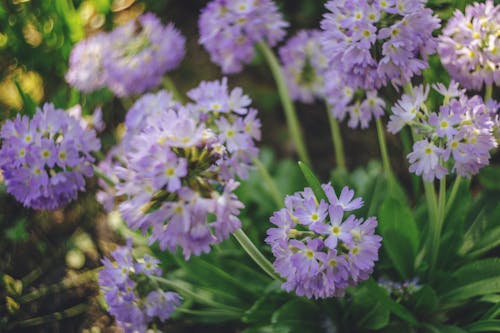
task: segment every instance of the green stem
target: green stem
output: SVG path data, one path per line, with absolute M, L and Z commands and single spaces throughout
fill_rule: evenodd
M 410 129 L 405 127 L 400 131 L 400 135 L 403 145 L 404 156 L 407 156 L 412 150 L 412 139 L 410 135 Z M 413 173 L 411 173 L 410 176 L 412 185 L 413 193 L 415 198 L 419 197 L 420 192 L 421 188 L 420 181 L 419 177 L 417 176 Z
M 256 158 L 253 161 L 256 166 L 260 175 L 267 186 L 267 189 L 272 197 L 275 203 L 277 208 L 282 208 L 283 206 L 283 197 L 277 186 L 276 182 L 274 180 L 270 175 L 267 169 L 262 163 L 261 161 Z
M 260 42 L 256 44 L 257 49 L 262 53 L 270 68 L 277 85 L 278 91 L 284 110 L 289 130 L 296 147 L 300 159 L 307 164 L 311 165 L 304 140 L 301 128 L 300 128 L 295 108 L 291 100 L 286 82 L 284 78 L 282 70 L 276 57 L 273 52 L 266 43 Z
M 185 102 L 184 96 L 180 94 L 174 83 L 171 79 L 171 78 L 166 75 L 164 75 L 163 80 L 163 86 L 166 90 L 170 91 L 173 95 L 174 99 L 182 103 Z
M 103 173 L 98 167 L 94 165 L 94 168 L 93 166 L 95 176 L 96 176 L 106 182 L 109 186 L 113 187 L 116 185 L 114 181 Z
M 376 125 L 378 138 L 380 149 L 382 160 L 384 170 L 389 181 L 389 184 L 392 184 L 394 178 L 389 158 L 388 153 L 382 122 L 380 118 L 378 118 L 374 121 L 376 121 Z
M 347 170 L 343 145 L 340 129 L 338 122 L 331 112 L 327 109 L 328 116 L 331 130 L 333 144 L 334 146 L 334 150 L 337 166 L 342 169 Z
M 450 210 L 456 197 L 456 196 L 462 180 L 462 178 L 461 176 L 457 176 L 453 185 L 451 191 L 450 195 L 446 203 L 444 217 L 446 217 Z
M 183 296 L 183 297 L 190 298 L 200 303 L 213 307 L 221 309 L 226 309 L 230 311 L 238 311 L 239 309 L 227 305 L 216 301 L 208 297 L 203 293 L 196 292 L 185 286 L 181 283 L 174 281 L 158 276 L 153 276 L 149 276 L 150 279 L 166 286 L 173 289 Z
M 491 83 L 486 85 L 484 100 L 485 102 L 491 99 L 492 98 L 493 86 Z
M 258 266 L 274 280 L 281 281 L 281 279 L 275 274 L 273 265 L 268 261 L 265 257 L 256 247 L 244 232 L 241 228 L 232 233 L 242 247 Z
M 61 320 L 79 315 L 83 313 L 87 310 L 88 306 L 87 304 L 80 304 L 64 310 L 60 312 L 56 312 L 48 315 L 37 317 L 31 318 L 26 320 L 15 322 L 9 325 L 8 328 L 10 330 L 14 328 L 27 327 L 37 326 L 48 323 Z
M 439 192 L 439 196 L 437 202 L 437 209 L 435 222 L 431 226 L 431 244 L 429 256 L 429 275 L 432 279 L 439 252 L 440 240 L 441 232 L 444 221 L 445 212 L 446 194 L 446 177 L 443 177 L 440 181 Z
M 51 294 L 60 292 L 64 290 L 72 288 L 77 287 L 87 282 L 96 280 L 97 276 L 97 272 L 101 269 L 101 267 L 81 273 L 74 278 L 70 279 L 65 279 L 58 283 L 49 286 L 43 287 L 24 295 L 20 297 L 17 301 L 20 304 L 28 303 L 45 296 Z
M 433 243 L 434 234 L 436 229 L 437 223 L 437 200 L 433 183 L 431 182 L 423 181 L 425 193 L 426 200 L 428 209 L 429 231 L 429 235 L 427 243 L 427 255 L 430 259 L 431 256 Z
M 105 159 L 107 157 L 100 151 L 95 151 L 91 154 L 98 160 L 96 161 L 101 161 Z

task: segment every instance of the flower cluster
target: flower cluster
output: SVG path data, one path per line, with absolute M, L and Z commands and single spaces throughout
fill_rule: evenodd
M 319 43 L 320 31 L 314 30 L 302 30 L 293 37 L 289 39 L 285 45 L 280 48 L 279 53 L 283 67 L 285 77 L 292 98 L 306 103 L 312 103 L 315 97 L 323 98 L 324 88 L 324 73 L 327 68 L 327 61 Z
M 341 75 L 334 69 L 328 69 L 325 75 L 325 89 L 324 91 L 330 112 L 338 120 L 343 121 L 348 115 L 348 126 L 352 128 L 357 128 L 358 126 L 362 128 L 368 128 L 370 121 L 374 118 L 380 118 L 385 112 L 385 103 L 383 99 L 379 97 L 376 90 L 364 91 L 361 89 L 357 89 L 350 85 L 343 82 Z
M 426 57 L 435 52 L 437 41 L 432 35 L 432 31 L 440 27 L 438 18 L 432 15 L 432 10 L 424 8 L 424 1 L 418 0 L 336 0 L 327 2 L 325 6 L 331 13 L 325 14 L 321 24 L 323 32 L 322 43 L 325 53 L 329 58 L 329 65 L 342 74 L 344 82 L 349 82 L 353 87 L 371 90 L 385 86 L 389 80 L 393 85 L 402 85 L 427 67 Z
M 185 38 L 170 24 L 164 27 L 158 18 L 150 13 L 146 13 L 109 33 L 100 33 L 76 44 L 70 55 L 69 69 L 66 75 L 66 79 L 69 84 L 85 92 L 90 92 L 106 86 L 120 97 L 143 92 L 160 84 L 164 73 L 177 67 L 185 53 Z
M 236 73 L 241 71 L 244 64 L 249 63 L 254 55 L 254 43 L 265 41 L 272 47 L 285 37 L 285 28 L 289 25 L 283 19 L 276 6 L 271 0 L 214 0 L 203 9 L 199 19 L 200 42 L 209 53 L 212 61 L 220 66 L 223 73 Z
M 156 318 L 164 321 L 171 316 L 175 309 L 180 305 L 181 298 L 176 292 L 166 292 L 157 288 L 155 284 L 150 282 L 152 278 L 161 276 L 162 272 L 158 265 L 160 261 L 146 254 L 142 260 L 135 260 L 132 255 L 132 244 L 130 239 L 126 246 L 121 247 L 112 252 L 113 262 L 108 257 L 102 260 L 104 267 L 98 274 L 99 285 L 108 306 L 108 310 L 115 318 L 120 327 L 124 329 L 125 333 L 146 332 L 148 324 Z
M 55 209 L 60 208 L 76 198 L 79 191 L 83 191 L 85 187 L 85 177 L 93 176 L 93 165 L 94 159 L 90 153 L 100 149 L 100 143 L 94 130 L 86 130 L 78 121 L 63 110 L 57 109 L 51 104 L 45 104 L 42 109 L 38 109 L 32 119 L 18 115 L 15 120 L 8 120 L 3 126 L 0 133 L 2 144 L 0 151 L 0 164 L 8 191 L 19 201 L 28 207 L 35 209 Z
M 409 297 L 422 288 L 422 285 L 419 284 L 418 278 L 414 278 L 411 280 L 407 280 L 401 283 L 393 281 L 387 278 L 380 278 L 377 283 L 382 287 L 388 292 L 390 296 L 398 301 L 405 301 L 409 299 Z
M 425 105 L 429 91 L 429 87 L 417 86 L 410 94 L 404 94 L 392 110 L 387 130 L 395 134 L 406 125 L 413 127 L 419 139 L 414 143 L 413 150 L 408 156 L 411 172 L 421 176 L 427 181 L 432 181 L 436 178 L 440 179 L 449 172 L 450 168 L 459 175 L 468 177 L 478 173 L 479 169 L 489 164 L 490 150 L 497 147 L 497 142 L 494 135 L 495 119 L 499 105 L 494 100 L 484 103 L 481 97 L 477 96 L 470 98 L 465 95 L 465 91 L 460 89 L 457 83 L 451 82 L 448 88 L 441 84 L 433 85 L 434 89 L 444 96 L 444 101 L 438 112 L 431 112 Z
M 268 229 L 266 241 L 272 248 L 273 253 L 276 258 L 274 265 L 276 271 L 287 281 L 281 286 L 288 291 L 294 290 L 298 296 L 322 298 L 343 295 L 346 287 L 355 285 L 359 282 L 368 278 L 373 269 L 381 243 L 381 237 L 374 234 L 377 223 L 376 217 L 371 217 L 365 220 L 356 218 L 353 214 L 347 213 L 362 207 L 363 203 L 361 198 L 353 198 L 354 192 L 345 186 L 338 197 L 330 184 L 321 185 L 329 201 L 318 200 L 310 188 L 305 188 L 303 192 L 299 192 L 285 198 L 285 208 L 274 213 L 270 220 L 277 228 Z
M 238 87 L 229 92 L 225 78 L 221 81 L 204 82 L 187 94 L 194 102 L 184 106 L 174 101 L 169 93 L 161 91 L 156 94 L 149 94 L 137 101 L 126 117 L 126 132 L 122 145 L 123 156 L 114 155 L 107 162 L 108 167 L 114 165 L 113 177 L 117 179 L 116 193 L 101 193 L 100 198 L 108 207 L 112 205 L 111 195 L 115 195 L 122 199 L 119 209 L 130 228 L 151 231 L 150 242 L 158 241 L 161 249 L 175 250 L 177 246 L 181 247 L 186 258 L 210 251 L 210 246 L 225 239 L 235 230 L 240 227 L 239 212 L 243 205 L 233 192 L 240 184 L 233 179 L 237 176 L 245 177 L 258 151 L 254 142 L 260 138 L 260 122 L 257 116 L 257 111 L 247 107 L 252 102 Z
M 493 0 L 489 0 L 484 3 L 477 2 L 466 7 L 465 14 L 457 10 L 444 29 L 439 41 L 438 52 L 441 58 L 441 62 L 455 80 L 468 89 L 481 89 L 483 83 L 500 85 L 500 40 L 498 32 L 500 31 L 500 5 L 494 6 Z

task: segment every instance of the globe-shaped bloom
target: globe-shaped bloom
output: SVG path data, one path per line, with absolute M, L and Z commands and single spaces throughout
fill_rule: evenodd
M 107 84 L 114 93 L 119 96 L 141 93 L 160 84 L 164 73 L 177 67 L 185 54 L 185 38 L 170 24 L 164 27 L 154 14 L 147 13 L 140 16 L 135 20 L 113 30 L 108 37 L 109 49 L 103 62 L 107 72 Z
M 209 53 L 212 61 L 220 66 L 224 74 L 241 72 L 243 65 L 250 62 L 254 55 L 254 44 L 263 41 L 273 46 L 283 39 L 285 35 L 285 28 L 289 25 L 283 19 L 276 6 L 271 0 L 214 0 L 203 9 L 199 19 L 200 42 Z
M 156 282 L 151 282 L 151 278 L 161 276 L 162 272 L 157 259 L 147 255 L 137 261 L 132 255 L 132 244 L 130 239 L 126 246 L 120 247 L 112 253 L 113 261 L 107 258 L 102 259 L 104 267 L 98 274 L 98 278 L 100 289 L 108 306 L 108 310 L 115 318 L 119 326 L 127 333 L 146 332 L 148 324 L 156 318 L 163 322 L 170 317 L 176 308 L 180 305 L 181 297 L 176 292 L 168 292 L 158 289 Z
M 354 192 L 345 186 L 338 196 L 329 183 L 322 186 L 328 200 L 318 200 L 310 188 L 305 188 L 303 192 L 299 192 L 285 198 L 285 208 L 274 213 L 270 220 L 276 227 L 268 229 L 266 241 L 271 247 L 276 259 L 273 264 L 276 271 L 286 280 L 281 287 L 288 291 L 293 291 L 300 296 L 319 298 L 324 298 L 336 296 L 343 296 L 347 287 L 356 285 L 369 277 L 377 260 L 382 237 L 374 234 L 377 223 L 376 217 L 370 217 L 365 220 L 358 218 L 351 212 L 363 206 L 362 198 L 354 198 Z
M 464 88 L 480 90 L 483 84 L 493 84 L 500 85 L 500 38 L 498 33 L 500 29 L 500 5 L 494 6 L 493 1 L 489 0 L 484 3 L 477 2 L 466 7 L 465 14 L 457 10 L 444 29 L 439 39 L 438 51 L 443 65 L 448 71 L 453 79 L 459 82 Z
M 106 87 L 106 70 L 103 63 L 103 59 L 107 53 L 109 38 L 105 33 L 100 33 L 81 41 L 74 46 L 71 52 L 69 62 L 69 67 L 65 77 L 67 82 L 72 86 L 83 92 L 90 92 Z
M 141 93 L 160 84 L 163 76 L 167 72 L 177 67 L 185 54 L 185 39 L 172 24 L 164 26 L 154 14 L 146 13 L 108 33 L 100 33 L 81 41 L 75 45 L 71 52 L 68 72 L 65 77 L 69 84 L 85 92 L 90 92 L 107 86 L 115 94 L 121 97 Z
M 327 60 L 322 51 L 319 39 L 321 33 L 317 30 L 302 30 L 288 40 L 286 44 L 279 49 L 279 53 L 283 68 L 284 74 L 292 99 L 307 103 L 312 103 L 315 97 L 322 98 L 324 91 L 324 74 L 327 68 Z
M 122 143 L 121 156 L 110 157 L 109 165 L 114 166 L 113 175 L 117 180 L 116 193 L 102 192 L 99 198 L 110 207 L 113 203 L 110 199 L 113 195 L 120 199 L 119 209 L 130 228 L 146 231 L 151 230 L 150 242 L 158 241 L 160 248 L 173 251 L 180 246 L 186 258 L 210 251 L 211 245 L 221 242 L 240 226 L 239 212 L 243 205 L 233 192 L 240 184 L 233 179 L 237 176 L 246 177 L 252 162 L 259 152 L 254 143 L 260 138 L 260 122 L 257 116 L 257 111 L 248 107 L 251 101 L 238 87 L 230 91 L 227 86 L 227 79 L 221 81 L 203 82 L 187 94 L 194 102 L 184 106 L 172 100 L 169 93 L 163 91 L 143 96 L 131 109 L 126 118 L 126 133 Z
M 414 89 L 412 94 L 404 94 L 398 102 L 392 109 L 393 113 L 388 124 L 389 131 L 396 134 L 405 126 L 410 126 L 420 135 L 421 139 L 414 143 L 413 150 L 408 156 L 411 172 L 422 176 L 425 181 L 432 181 L 440 178 L 454 170 L 458 175 L 469 177 L 478 173 L 481 168 L 489 164 L 491 150 L 498 146 L 495 136 L 499 104 L 492 100 L 485 104 L 481 97 L 476 95 L 471 98 L 466 95 L 464 90 L 460 90 L 457 83 L 451 82 L 448 88 L 441 84 L 433 85 L 434 89 L 444 96 L 444 102 L 439 108 L 439 112 L 432 112 L 428 110 L 425 104 L 429 91 L 428 87 L 420 86 Z
M 325 14 L 321 24 L 323 32 L 322 43 L 323 49 L 329 60 L 329 65 L 340 73 L 344 82 L 355 88 L 362 88 L 368 90 L 378 89 L 390 82 L 394 85 L 402 85 L 427 67 L 427 56 L 435 52 L 437 43 L 431 32 L 440 27 L 438 18 L 432 15 L 432 11 L 424 7 L 424 1 L 416 0 L 335 0 L 325 3 L 329 13 Z
M 64 206 L 77 197 L 78 191 L 85 190 L 85 177 L 93 176 L 93 165 L 94 159 L 90 153 L 100 150 L 100 143 L 94 130 L 88 130 L 81 125 L 79 120 L 72 117 L 63 110 L 54 108 L 53 104 L 45 104 L 42 109 L 38 109 L 32 119 L 19 115 L 13 120 L 8 120 L 3 126 L 0 133 L 2 144 L 0 151 L 0 164 L 8 191 L 19 201 L 27 207 L 35 209 L 57 209 Z

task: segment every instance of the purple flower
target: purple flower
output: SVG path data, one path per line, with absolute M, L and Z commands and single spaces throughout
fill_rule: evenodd
M 425 8 L 423 2 L 418 0 L 398 1 L 339 1 L 327 1 L 325 6 L 329 11 L 324 17 L 321 23 L 323 34 L 321 42 L 325 53 L 328 57 L 329 65 L 342 76 L 342 82 L 349 83 L 350 87 L 372 90 L 380 88 L 390 82 L 394 85 L 400 86 L 410 81 L 413 76 L 421 73 L 422 69 L 427 67 L 427 56 L 435 52 L 437 41 L 432 35 L 432 31 L 440 27 L 439 19 L 433 15 L 431 10 Z
M 410 124 L 415 118 L 422 108 L 425 108 L 424 102 L 426 101 L 428 96 L 429 90 L 428 86 L 421 85 L 413 89 L 413 93 L 409 94 L 403 94 L 401 98 L 393 108 L 392 106 L 392 114 L 388 123 L 388 131 L 394 134 L 398 132 L 406 125 Z
M 281 287 L 288 291 L 293 291 L 300 296 L 323 298 L 335 296 L 342 296 L 346 287 L 355 285 L 361 281 L 367 279 L 373 270 L 374 263 L 378 258 L 378 252 L 382 238 L 374 233 L 377 222 L 375 217 L 371 217 L 364 221 L 351 214 L 344 216 L 347 212 L 360 208 L 363 204 L 362 198 L 357 198 L 353 200 L 354 192 L 345 186 L 338 198 L 330 184 L 323 184 L 323 189 L 327 195 L 329 202 L 318 201 L 310 187 L 285 198 L 285 208 L 274 213 L 270 220 L 276 227 L 268 229 L 266 241 L 271 247 L 276 259 L 273 264 L 277 272 L 286 280 Z M 311 218 L 314 213 L 320 217 L 316 219 Z
M 289 39 L 286 44 L 279 49 L 279 54 L 283 65 L 283 69 L 286 80 L 292 99 L 301 101 L 305 103 L 312 103 L 315 97 L 323 98 L 324 88 L 324 75 L 327 68 L 327 60 L 322 51 L 319 39 L 321 32 L 317 30 L 303 30 L 298 32 L 295 36 Z
M 407 156 L 410 163 L 411 163 L 409 171 L 418 175 L 422 175 L 424 180 L 431 182 L 436 178 L 440 179 L 447 174 L 447 170 L 440 164 L 440 160 L 443 154 L 443 149 L 435 146 L 433 143 L 426 140 L 420 140 L 413 145 L 413 151 Z
M 119 248 L 112 252 L 113 261 L 107 258 L 102 259 L 104 267 L 98 274 L 98 278 L 100 289 L 108 306 L 108 310 L 115 318 L 119 326 L 127 332 L 145 332 L 149 323 L 156 317 L 163 321 L 170 317 L 173 312 L 180 304 L 181 298 L 177 293 L 158 290 L 156 282 L 152 283 L 150 279 L 161 276 L 162 271 L 158 266 L 159 260 L 147 255 L 142 260 L 137 260 L 132 257 L 132 242 L 128 238 L 127 245 Z
M 210 55 L 212 61 L 220 66 L 224 74 L 241 72 L 244 64 L 250 63 L 254 55 L 254 43 L 265 41 L 271 46 L 275 45 L 285 37 L 284 29 L 289 25 L 283 19 L 276 6 L 271 0 L 250 1 L 246 0 L 213 0 L 202 11 L 198 22 L 200 33 L 199 43 L 203 45 Z
M 447 89 L 443 84 L 432 85 L 434 89 L 444 97 L 443 104 L 439 108 L 439 112 L 430 112 L 425 105 L 428 94 L 428 87 L 418 86 L 412 93 L 404 94 L 392 110 L 394 114 L 390 116 L 388 126 L 389 132 L 396 133 L 404 126 L 409 125 L 422 138 L 414 144 L 412 153 L 408 154 L 408 158 L 411 164 L 410 171 L 422 176 L 427 181 L 432 181 L 436 178 L 440 179 L 454 170 L 458 175 L 469 177 L 478 173 L 481 168 L 489 164 L 491 150 L 497 147 L 498 143 L 495 137 L 495 122 L 498 117 L 497 112 L 498 106 L 496 102 L 492 100 L 485 104 L 480 96 L 467 97 L 464 90 L 458 88 L 458 84 L 452 81 Z
M 221 81 L 205 82 L 187 93 L 194 102 L 184 105 L 173 101 L 171 94 L 164 91 L 144 96 L 134 104 L 125 119 L 126 131 L 119 149 L 108 158 L 104 167 L 113 169 L 110 173 L 117 183 L 114 193 L 104 184 L 99 200 L 111 207 L 114 203 L 114 197 L 120 200 L 119 209 L 128 226 L 150 234 L 149 242 L 158 242 L 160 248 L 174 251 L 180 246 L 186 258 L 210 251 L 212 245 L 219 243 L 228 238 L 230 234 L 240 227 L 239 212 L 244 207 L 234 193 L 240 183 L 235 180 L 236 176 L 244 177 L 258 153 L 256 142 L 260 137 L 260 124 L 256 110 L 248 108 L 252 100 L 239 88 L 228 89 L 226 78 Z
M 185 54 L 185 39 L 172 24 L 163 26 L 158 18 L 153 13 L 146 13 L 108 33 L 101 33 L 80 42 L 73 48 L 70 58 L 69 68 L 66 78 L 69 84 L 85 92 L 90 92 L 105 87 L 111 89 L 116 95 L 121 97 L 141 93 L 160 84 L 164 73 L 177 67 Z
M 57 109 L 51 104 L 45 104 L 42 109 L 38 109 L 32 120 L 25 116 L 17 116 L 15 120 L 9 120 L 4 124 L 0 133 L 2 140 L 2 147 L 0 151 L 0 164 L 8 191 L 27 207 L 35 209 L 56 209 L 61 208 L 76 198 L 79 191 L 85 191 L 85 178 L 93 175 L 93 165 L 94 159 L 90 153 L 100 149 L 100 143 L 94 130 L 88 130 L 82 127 L 79 121 L 71 116 L 63 110 Z
M 108 46 L 108 36 L 104 33 L 100 33 L 81 41 L 75 45 L 71 51 L 69 62 L 69 67 L 65 77 L 67 82 L 72 86 L 84 92 L 91 92 L 105 87 L 106 83 L 106 71 L 103 64 L 103 59 L 106 55 Z
M 364 97 L 359 97 L 362 90 L 358 90 L 352 85 L 345 82 L 340 72 L 333 68 L 329 68 L 325 74 L 325 82 L 324 95 L 328 103 L 329 110 L 335 118 L 341 121 L 348 115 L 349 117 L 348 126 L 352 128 L 357 128 L 358 126 L 362 128 L 368 128 L 370 121 L 374 118 L 379 118 L 384 114 L 385 104 L 384 100 L 378 96 L 376 90 L 370 90 L 363 93 Z
M 480 90 L 483 84 L 500 84 L 500 70 L 497 65 L 500 61 L 500 41 L 497 34 L 500 29 L 500 5 L 495 6 L 493 1 L 489 0 L 484 3 L 476 2 L 466 7 L 465 14 L 457 10 L 444 29 L 439 39 L 438 51 L 443 65 L 450 74 L 452 78 L 468 89 Z
M 128 23 L 113 30 L 108 37 L 109 41 L 108 53 L 104 59 L 104 63 L 107 73 L 107 86 L 118 96 L 126 96 L 143 92 L 160 84 L 164 73 L 177 67 L 185 54 L 185 38 L 170 24 L 164 27 L 154 14 L 147 13 Z

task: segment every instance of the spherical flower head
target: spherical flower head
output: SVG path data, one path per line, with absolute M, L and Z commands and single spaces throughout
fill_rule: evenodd
M 476 2 L 466 7 L 465 14 L 457 10 L 444 29 L 442 34 L 439 38 L 438 52 L 441 58 L 441 62 L 450 74 L 452 78 L 468 89 L 480 90 L 484 84 L 493 84 L 500 85 L 500 69 L 498 65 L 500 61 L 500 40 L 498 34 L 500 27 L 500 5 L 494 6 L 493 0 L 489 0 L 484 3 Z
M 379 97 L 376 90 L 366 91 L 361 89 L 357 89 L 353 86 L 343 81 L 342 74 L 335 69 L 328 69 L 325 74 L 325 82 L 324 95 L 327 101 L 329 109 L 333 117 L 341 121 L 348 117 L 348 126 L 352 128 L 357 128 L 359 127 L 363 129 L 368 127 L 372 119 L 380 118 L 384 113 L 385 107 L 385 103 L 383 99 Z
M 300 296 L 322 298 L 343 296 L 347 287 L 356 285 L 369 277 L 377 260 L 382 238 L 374 233 L 377 225 L 376 217 L 371 217 L 365 220 L 356 218 L 351 212 L 363 206 L 362 198 L 354 198 L 354 191 L 345 186 L 338 196 L 330 184 L 325 184 L 321 186 L 327 197 L 327 201 L 318 199 L 310 188 L 305 188 L 303 192 L 299 192 L 285 198 L 285 208 L 274 213 L 270 220 L 276 227 L 268 229 L 266 241 L 271 247 L 276 259 L 273 264 L 277 272 L 286 280 L 281 287 L 288 291 L 293 291 Z
M 327 68 L 327 60 L 321 48 L 319 40 L 321 32 L 317 30 L 303 30 L 298 32 L 295 36 L 289 39 L 285 45 L 280 48 L 279 53 L 283 67 L 285 77 L 292 99 L 307 103 L 312 103 L 315 97 L 319 98 L 323 97 L 324 83 L 324 74 Z
M 172 24 L 163 27 L 160 21 L 154 14 L 146 13 L 111 32 L 108 37 L 109 42 L 107 54 L 103 61 L 107 74 L 107 86 L 119 97 L 141 93 L 160 84 L 164 73 L 177 67 L 185 54 L 185 39 Z
M 418 75 L 427 65 L 427 56 L 434 53 L 436 48 L 436 40 L 432 35 L 432 31 L 440 27 L 439 19 L 432 15 L 432 11 L 424 7 L 423 1 L 415 0 L 397 0 L 393 1 L 381 0 L 367 2 L 363 0 L 349 1 L 345 0 L 339 1 L 327 1 L 325 6 L 329 11 L 321 22 L 321 27 L 323 31 L 322 44 L 325 53 L 328 57 L 330 66 L 337 69 L 343 75 L 343 80 L 356 88 L 371 90 L 377 89 L 385 85 L 389 82 L 397 86 L 409 82 L 414 75 Z
M 108 306 L 108 310 L 115 318 L 119 326 L 127 332 L 146 332 L 148 324 L 156 318 L 163 322 L 170 317 L 176 308 L 180 305 L 181 298 L 176 292 L 167 292 L 157 289 L 157 282 L 152 282 L 152 278 L 161 276 L 162 272 L 158 265 L 160 260 L 147 255 L 137 261 L 132 255 L 132 243 L 129 238 L 126 246 L 120 247 L 111 254 L 113 261 L 107 258 L 102 260 L 104 267 L 98 274 L 98 278 L 100 289 Z
M 239 212 L 243 206 L 234 193 L 239 184 L 234 177 L 245 177 L 258 151 L 255 145 L 260 136 L 260 124 L 256 110 L 248 107 L 251 101 L 240 88 L 228 89 L 227 79 L 220 81 L 204 82 L 187 94 L 194 102 L 184 106 L 171 100 L 171 95 L 163 91 L 144 96 L 132 108 L 126 118 L 126 133 L 122 142 L 124 154 L 115 165 L 114 172 L 118 180 L 115 195 L 123 200 L 118 207 L 129 227 L 147 232 L 151 230 L 150 242 L 158 241 L 160 248 L 175 251 L 177 247 L 181 247 L 186 258 L 210 251 L 211 245 L 219 243 L 240 227 Z
M 3 126 L 0 133 L 2 144 L 0 151 L 0 164 L 8 191 L 25 206 L 35 209 L 47 209 L 51 210 L 61 208 L 76 198 L 79 191 L 83 191 L 85 187 L 85 178 L 93 175 L 93 165 L 94 159 L 90 153 L 100 150 L 100 143 L 94 130 L 88 130 L 81 126 L 80 122 L 61 109 L 55 109 L 52 104 L 45 104 L 42 109 L 38 109 L 32 119 L 19 115 L 13 120 L 8 120 Z
M 271 0 L 261 0 L 257 1 L 249 0 L 213 0 L 202 11 L 198 22 L 200 34 L 199 43 L 203 45 L 210 55 L 212 61 L 220 66 L 224 74 L 241 72 L 244 64 L 249 63 L 254 56 L 254 44 L 258 42 L 266 42 L 272 47 L 285 37 L 285 28 L 289 25 L 283 19 L 276 6 Z
M 104 33 L 100 33 L 81 41 L 76 44 L 71 51 L 68 71 L 65 76 L 67 82 L 72 86 L 83 92 L 91 92 L 105 87 L 106 83 L 106 71 L 103 64 L 103 59 L 107 54 L 109 39 L 108 35 Z
M 397 133 L 405 126 L 410 126 L 422 138 L 414 144 L 412 152 L 407 156 L 410 163 L 410 171 L 422 176 L 424 180 L 431 182 L 435 179 L 440 179 L 454 170 L 458 175 L 469 177 L 478 173 L 481 168 L 489 164 L 490 157 L 490 151 L 499 145 L 495 137 L 498 103 L 492 100 L 485 104 L 480 96 L 467 97 L 464 90 L 460 89 L 457 83 L 452 81 L 447 89 L 443 84 L 432 85 L 434 89 L 443 96 L 443 103 L 435 113 L 429 110 L 425 103 L 427 99 L 429 90 L 427 86 L 419 86 L 410 93 L 404 94 L 393 108 L 388 125 L 388 130 L 393 133 Z

